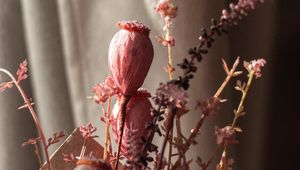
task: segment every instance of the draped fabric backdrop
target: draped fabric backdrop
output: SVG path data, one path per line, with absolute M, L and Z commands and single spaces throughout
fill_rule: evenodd
M 46 136 L 50 136 L 55 132 L 64 130 L 69 134 L 75 127 L 91 122 L 99 127 L 98 134 L 103 133 L 103 124 L 99 119 L 101 111 L 99 107 L 87 98 L 91 93 L 91 89 L 93 85 L 105 79 L 108 74 L 107 59 L 107 52 L 109 43 L 113 35 L 119 29 L 114 25 L 119 20 L 138 20 L 151 28 L 150 36 L 154 45 L 155 55 L 153 63 L 144 85 L 152 94 L 161 82 L 168 80 L 168 75 L 164 72 L 163 67 L 167 62 L 167 50 L 155 41 L 155 35 L 163 34 L 163 23 L 159 16 L 153 9 L 156 1 L 152 0 L 45 0 L 0 0 L 0 66 L 14 72 L 22 60 L 27 59 L 29 63 L 30 78 L 22 83 L 28 93 L 33 99 Z M 242 143 L 231 148 L 231 156 L 236 160 L 235 167 L 242 170 L 254 170 L 265 169 L 272 160 L 279 160 L 268 158 L 271 153 L 267 146 L 271 141 L 269 132 L 272 119 L 269 117 L 271 110 L 269 106 L 275 103 L 270 94 L 275 92 L 268 89 L 274 84 L 274 76 L 272 71 L 279 61 L 275 60 L 276 52 L 275 47 L 279 40 L 275 38 L 275 28 L 283 19 L 277 21 L 277 2 L 268 0 L 265 4 L 261 5 L 238 25 L 230 30 L 230 35 L 218 38 L 209 53 L 199 65 L 197 75 L 192 81 L 192 85 L 189 91 L 191 103 L 189 107 L 193 108 L 197 100 L 212 96 L 225 77 L 221 64 L 221 56 L 231 65 L 237 56 L 241 56 L 241 60 L 249 60 L 254 58 L 265 57 L 268 61 L 263 77 L 255 82 L 249 93 L 249 97 L 246 102 L 246 109 L 248 113 L 239 123 L 245 132 L 238 136 Z M 22 101 L 15 88 L 0 93 L 0 169 L 15 170 L 23 169 L 28 170 L 37 169 L 38 165 L 32 147 L 21 148 L 22 142 L 29 138 L 37 136 L 34 124 L 27 110 L 17 111 L 18 106 L 22 105 Z M 174 63 L 178 63 L 187 54 L 186 49 L 193 46 L 197 43 L 202 27 L 209 26 L 210 18 L 219 18 L 222 9 L 227 6 L 226 2 L 218 0 L 188 0 L 184 1 L 174 0 L 179 7 L 179 13 L 172 26 L 171 30 L 177 43 L 174 49 Z M 215 146 L 214 125 L 224 126 L 230 122 L 233 116 L 232 111 L 237 105 L 240 94 L 235 91 L 232 83 L 221 97 L 230 99 L 223 105 L 220 115 L 207 120 L 199 138 L 199 145 L 193 147 L 189 153 L 189 158 L 200 156 L 207 160 L 213 151 Z M 192 109 L 191 113 L 183 118 L 184 131 L 186 135 L 194 126 L 200 114 Z M 105 139 L 99 137 L 99 142 L 103 144 Z M 194 164 L 191 169 L 200 169 Z M 51 152 L 55 151 L 56 146 L 51 147 Z M 2 75 L 1 80 L 8 78 Z M 175 75 L 179 75 L 179 68 Z

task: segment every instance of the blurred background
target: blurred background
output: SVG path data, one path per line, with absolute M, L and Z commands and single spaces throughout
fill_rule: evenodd
M 42 0 L 0 0 L 0 67 L 15 72 L 20 62 L 27 58 L 29 65 L 29 79 L 22 82 L 23 86 L 35 102 L 37 111 L 46 135 L 50 137 L 55 132 L 63 130 L 69 134 L 74 128 L 91 122 L 99 127 L 98 134 L 103 133 L 103 123 L 99 120 L 101 113 L 99 106 L 86 98 L 92 95 L 91 90 L 93 85 L 104 80 L 109 74 L 107 64 L 107 53 L 110 40 L 118 29 L 114 24 L 119 20 L 137 20 L 143 23 L 151 29 L 150 37 L 153 43 L 155 52 L 154 60 L 144 85 L 152 94 L 161 82 L 168 81 L 168 75 L 163 68 L 167 62 L 167 50 L 155 41 L 155 36 L 163 33 L 163 22 L 159 16 L 154 10 L 155 0 Z M 238 55 L 243 60 L 250 60 L 263 57 L 267 59 L 268 64 L 263 70 L 263 77 L 256 80 L 250 90 L 246 103 L 247 115 L 239 120 L 238 125 L 245 131 L 238 136 L 240 144 L 230 147 L 230 156 L 235 160 L 234 169 L 249 170 L 278 169 L 297 169 L 297 165 L 300 139 L 300 129 L 298 125 L 300 111 L 299 86 L 300 70 L 298 58 L 300 33 L 299 10 L 300 3 L 296 1 L 284 1 L 266 0 L 266 2 L 253 11 L 236 26 L 230 29 L 230 34 L 217 38 L 210 52 L 198 66 L 197 76 L 192 80 L 192 85 L 188 93 L 190 98 L 192 111 L 183 118 L 183 130 L 186 135 L 194 126 L 200 114 L 193 109 L 196 101 L 212 96 L 225 77 L 221 62 L 221 57 L 225 59 L 230 66 Z M 16 170 L 23 169 L 30 170 L 38 168 L 38 162 L 35 157 L 32 147 L 21 148 L 21 144 L 27 139 L 37 136 L 34 124 L 27 110 L 16 111 L 23 102 L 16 89 L 12 88 L 0 94 L 0 169 Z M 187 49 L 196 45 L 202 28 L 209 26 L 211 18 L 219 19 L 222 8 L 227 8 L 229 1 L 211 0 L 188 0 L 184 1 L 174 0 L 175 4 L 179 7 L 178 15 L 173 24 L 171 31 L 176 41 L 174 49 L 174 63 L 180 62 L 187 54 Z M 229 99 L 222 107 L 219 115 L 208 119 L 198 139 L 199 145 L 193 147 L 189 153 L 189 158 L 194 159 L 199 155 L 206 161 L 216 146 L 214 131 L 215 124 L 221 127 L 230 124 L 233 117 L 232 110 L 238 105 L 240 94 L 234 89 L 235 79 L 221 97 Z M 7 80 L 7 76 L 1 75 L 0 82 Z M 194 162 L 190 169 L 199 169 Z M 180 69 L 176 69 L 175 76 L 180 74 Z M 103 144 L 105 139 L 99 138 L 99 142 Z M 53 152 L 57 146 L 53 146 L 50 151 Z

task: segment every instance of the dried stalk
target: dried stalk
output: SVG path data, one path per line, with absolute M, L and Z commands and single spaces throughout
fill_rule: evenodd
M 236 73 L 236 69 L 239 63 L 239 58 L 238 56 L 229 72 L 229 70 L 225 61 L 223 59 L 223 65 L 224 69 L 227 74 L 227 76 L 221 85 L 218 89 L 214 96 L 215 99 L 219 98 L 219 97 L 224 90 L 227 84 L 228 84 L 232 77 L 234 77 L 242 73 L 238 71 Z M 192 132 L 188 138 L 182 150 L 182 154 L 179 154 L 179 157 L 175 164 L 178 164 L 181 159 L 182 159 L 182 155 L 185 155 L 186 151 L 188 150 L 190 146 L 193 142 L 195 137 L 196 137 L 202 126 L 205 120 L 208 115 L 206 114 L 202 114 L 200 118 Z
M 25 103 L 25 104 L 29 110 L 37 128 L 39 136 L 41 139 L 41 141 L 43 148 L 46 159 L 46 160 L 49 170 L 52 170 L 52 168 L 49 155 L 47 148 L 47 144 L 46 139 L 41 126 L 38 118 L 35 111 L 34 110 L 31 104 L 31 102 L 29 98 L 27 96 L 23 89 L 19 84 L 12 74 L 8 71 L 4 69 L 0 68 L 0 72 L 2 72 L 9 76 L 12 80 L 16 86 L 23 99 Z
M 244 103 L 248 92 L 252 82 L 255 74 L 254 73 L 256 72 L 252 71 L 250 73 L 249 71 L 249 76 L 246 87 L 242 91 L 242 97 L 241 97 L 239 105 L 236 112 L 233 114 L 235 115 L 233 121 L 231 125 L 231 128 L 235 128 L 238 118 L 242 115 L 240 114 L 243 113 Z M 222 158 L 224 157 L 226 157 L 227 153 L 227 144 L 224 144 L 224 150 L 223 148 Z M 222 164 L 222 159 L 221 159 L 219 163 L 222 169 L 223 162 Z

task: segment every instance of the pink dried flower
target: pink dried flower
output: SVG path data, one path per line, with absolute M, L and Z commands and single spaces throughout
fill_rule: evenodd
M 160 86 L 157 90 L 157 92 L 165 96 L 165 98 L 169 98 L 169 102 L 174 102 L 176 106 L 181 108 L 182 107 L 186 104 L 188 100 L 188 96 L 186 92 L 183 89 L 176 85 L 171 83 L 167 83 L 169 84 L 160 84 Z
M 224 126 L 226 127 L 222 128 L 215 127 L 215 134 L 217 138 L 217 144 L 220 145 L 224 143 L 227 144 L 235 144 L 239 142 L 235 139 L 235 130 L 230 126 Z
M 129 96 L 133 96 L 136 92 L 142 85 L 144 81 L 152 62 L 154 53 L 153 48 L 151 41 L 149 37 L 149 29 L 142 24 L 136 21 L 123 21 L 116 24 L 122 29 L 117 32 L 111 41 L 109 48 L 109 55 L 108 59 L 110 71 L 114 79 L 117 86 L 122 94 Z
M 90 123 L 89 124 L 85 126 L 81 126 L 80 125 L 79 130 L 83 138 L 86 140 L 89 138 L 94 138 L 99 136 L 92 136 L 92 134 L 98 129 L 95 127 Z
M 255 8 L 258 3 L 262 3 L 265 1 L 263 0 L 239 0 L 236 4 L 232 3 L 228 6 L 230 6 L 230 11 L 225 10 L 222 10 L 222 14 L 221 19 L 224 20 L 229 20 L 231 21 L 237 18 L 241 19 L 243 16 L 247 16 L 248 15 L 248 11 L 255 9 Z
M 104 87 L 107 89 L 108 95 L 112 96 L 118 93 L 118 87 L 116 85 L 114 80 L 112 76 L 108 76 L 104 82 Z
M 266 64 L 266 60 L 261 58 L 262 59 L 253 60 L 249 62 L 251 63 L 245 62 L 244 61 L 244 65 L 249 72 L 254 72 L 254 73 L 257 79 L 258 78 L 262 76 L 261 69 Z
M 28 70 L 27 67 L 27 62 L 25 59 L 22 63 L 21 62 L 17 71 L 17 77 L 18 75 L 17 83 L 21 83 L 19 82 L 25 79 L 28 78 L 28 75 L 26 74 Z M 12 88 L 13 86 L 13 81 L 8 81 L 10 82 L 4 82 L 0 84 L 0 93 L 4 91 L 9 88 Z
M 100 103 L 104 103 L 108 98 L 107 92 L 103 85 L 104 84 L 97 84 L 92 88 L 92 92 L 96 95 L 93 96 L 93 100 L 98 104 Z
M 25 59 L 21 64 L 20 62 L 19 69 L 17 71 L 18 80 L 17 81 L 18 83 L 23 80 L 27 78 L 29 76 L 26 74 L 28 70 L 27 67 L 27 62 Z
M 208 116 L 211 115 L 216 115 L 218 110 L 219 110 L 220 105 L 222 100 L 221 100 L 218 98 L 212 97 L 204 101 L 198 101 L 197 105 L 196 106 L 196 110 L 199 107 L 203 114 L 204 114 Z
M 136 95 L 132 97 L 127 105 L 126 110 L 126 116 L 124 130 L 123 138 L 121 147 L 121 151 L 124 156 L 129 159 L 130 158 L 135 157 L 140 154 L 144 153 L 142 149 L 141 137 L 146 135 L 149 133 L 153 133 L 151 129 L 145 129 L 147 123 L 152 120 L 151 111 L 151 104 L 148 98 L 151 95 L 147 91 L 143 90 L 139 90 Z M 119 115 L 121 111 L 121 103 L 120 98 L 118 98 L 113 108 L 112 113 L 112 117 L 113 121 L 112 125 L 114 134 L 115 141 L 118 142 L 119 140 L 119 135 L 118 130 L 120 127 L 120 119 L 118 119 Z M 131 149 L 129 143 L 133 143 L 131 142 L 136 142 L 136 153 L 127 151 Z M 134 135 L 132 138 L 132 133 Z
M 167 18 L 172 19 L 176 17 L 177 15 L 178 8 L 173 4 L 172 5 L 171 0 L 159 0 L 156 5 L 155 8 L 155 10 L 159 13 L 162 18 Z
M 96 95 L 93 96 L 93 100 L 98 104 L 100 103 L 104 103 L 108 98 L 110 95 L 110 97 L 118 93 L 119 93 L 118 88 L 115 83 L 112 77 L 110 76 L 108 76 L 105 81 L 99 84 L 97 84 L 92 88 L 92 92 Z

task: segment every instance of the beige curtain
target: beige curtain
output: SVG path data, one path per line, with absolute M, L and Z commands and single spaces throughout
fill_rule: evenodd
M 23 83 L 27 93 L 33 97 L 42 125 L 47 136 L 51 136 L 55 132 L 64 130 L 68 133 L 72 131 L 74 127 L 91 122 L 100 127 L 99 134 L 103 126 L 99 119 L 101 108 L 86 98 L 91 95 L 91 89 L 94 84 L 103 81 L 108 74 L 107 59 L 107 51 L 110 40 L 118 28 L 114 25 L 119 20 L 138 20 L 151 28 L 150 36 L 154 45 L 155 57 L 144 87 L 153 93 L 160 82 L 166 81 L 168 77 L 163 68 L 167 61 L 167 50 L 155 41 L 155 36 L 163 33 L 162 28 L 163 24 L 159 16 L 153 9 L 155 0 L 55 0 L 0 0 L 0 66 L 15 71 L 19 62 L 26 58 L 29 60 L 30 78 Z M 193 80 L 189 93 L 192 109 L 197 99 L 205 99 L 212 95 L 225 77 L 221 64 L 221 56 L 231 64 L 238 54 L 244 59 L 270 56 L 272 29 L 275 7 L 275 3 L 266 3 L 253 13 L 238 26 L 232 29 L 230 36 L 223 36 L 217 40 L 209 54 L 198 67 L 197 75 Z M 0 169 L 18 170 L 23 169 L 37 169 L 37 163 L 32 147 L 20 148 L 22 142 L 29 138 L 36 136 L 35 127 L 27 110 L 17 111 L 15 109 L 23 103 L 15 88 L 0 94 Z M 238 146 L 233 147 L 232 157 L 237 161 L 235 165 L 236 169 L 250 170 L 257 169 L 263 169 L 263 159 L 265 107 L 264 103 L 268 100 L 267 96 L 264 92 L 268 86 L 268 77 L 266 76 L 255 84 L 255 93 L 250 94 L 247 107 L 249 113 L 241 125 L 245 131 Z M 207 27 L 212 17 L 218 18 L 221 10 L 226 5 L 224 1 L 198 0 L 174 1 L 179 7 L 179 14 L 174 23 L 172 33 L 177 41 L 174 50 L 174 63 L 178 63 L 186 54 L 186 49 L 195 45 L 197 42 L 201 27 Z M 231 102 L 225 104 L 219 117 L 211 118 L 207 121 L 199 139 L 199 145 L 193 148 L 188 157 L 194 160 L 198 155 L 207 160 L 213 151 L 215 146 L 214 125 L 225 126 L 232 118 L 232 110 L 237 104 L 238 95 L 230 86 L 222 97 L 229 98 Z M 183 119 L 184 132 L 188 134 L 193 127 L 200 113 L 194 110 Z M 190 169 L 199 169 L 194 163 Z M 99 138 L 99 142 L 103 144 L 105 139 Z M 57 146 L 53 146 L 50 151 L 53 152 Z M 176 76 L 180 73 L 179 68 Z

